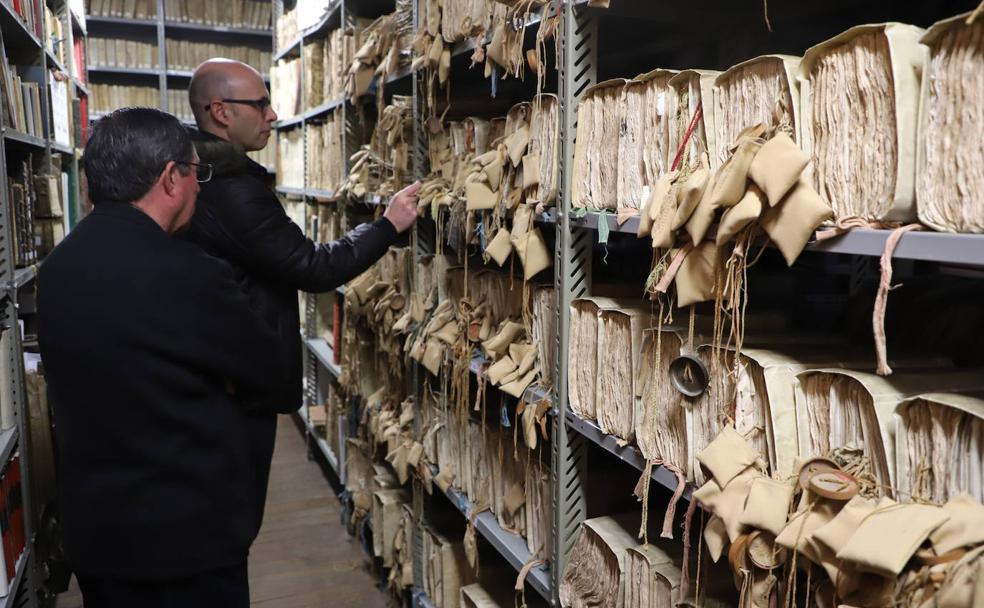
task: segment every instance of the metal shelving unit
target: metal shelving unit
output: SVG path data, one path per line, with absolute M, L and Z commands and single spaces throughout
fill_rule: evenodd
M 590 445 L 610 453 L 635 470 L 644 471 L 647 464 L 639 449 L 602 432 L 596 423 L 580 419 L 569 410 L 567 385 L 570 309 L 571 300 L 592 294 L 592 249 L 598 238 L 599 223 L 607 226 L 609 233 L 637 234 L 640 218 L 630 218 L 619 226 L 615 213 L 571 209 L 571 197 L 578 100 L 586 88 L 606 78 L 616 60 L 601 53 L 599 33 L 606 13 L 586 6 L 586 0 L 567 0 L 557 4 L 562 15 L 558 36 L 557 94 L 560 102 L 559 205 L 536 218 L 541 224 L 552 225 L 555 235 L 554 281 L 557 317 L 555 384 L 551 392 L 532 386 L 523 397 L 528 401 L 552 400 L 551 440 L 552 500 L 554 515 L 549 568 L 541 568 L 529 577 L 531 585 L 546 598 L 556 602 L 560 579 L 587 511 L 587 463 Z M 895 251 L 894 258 L 984 268 L 984 235 L 948 234 L 925 231 L 906 233 Z M 855 230 L 847 234 L 807 245 L 808 252 L 881 257 L 889 230 Z M 415 126 L 412 154 L 416 177 L 425 176 L 426 150 L 421 132 L 421 75 L 407 65 L 385 79 L 387 83 L 413 78 Z M 520 567 L 529 555 L 510 543 L 490 512 L 480 515 L 475 526 L 512 565 Z M 304 128 L 306 122 L 337 109 L 348 109 L 360 100 L 338 99 L 276 123 L 278 128 Z M 299 36 L 278 52 L 274 59 L 297 55 L 313 30 L 322 31 L 330 18 L 327 14 L 320 25 Z M 313 347 L 317 339 L 307 340 L 311 364 L 332 371 L 330 350 Z M 664 466 L 655 466 L 651 479 L 671 491 L 680 483 L 676 475 Z M 433 239 L 418 225 L 417 256 L 435 251 Z M 419 606 L 431 605 L 422 590 L 418 557 L 415 569 L 414 603 Z M 452 489 L 445 494 L 466 517 L 472 505 L 465 496 Z M 469 40 L 453 44 L 451 56 L 460 57 L 474 50 L 476 42 Z M 341 15 L 339 23 L 346 24 L 347 6 L 359 4 L 359 0 L 346 0 L 332 5 Z M 424 510 L 419 500 L 420 484 L 414 483 L 414 514 L 420 522 Z M 653 18 L 638 0 L 627 9 L 627 14 Z M 304 188 L 279 189 L 285 193 L 312 199 L 315 192 Z M 473 374 L 481 374 L 488 361 L 475 356 L 469 365 Z M 418 387 L 425 372 L 414 365 L 414 384 Z M 693 484 L 686 484 L 682 497 L 691 500 Z M 351 111 L 346 115 L 346 135 L 352 131 Z M 379 204 L 378 195 L 367 195 L 365 203 Z M 626 14 L 614 18 L 623 28 Z M 351 140 L 346 140 L 346 153 L 350 153 Z M 532 26 L 540 19 L 536 15 L 530 22 Z
M 314 441 L 316 445 L 334 472 L 336 476 L 340 476 L 340 471 L 339 460 L 325 439 L 317 435 L 313 426 L 305 409 L 302 408 L 298 413 L 302 421 L 310 439 Z
M 89 93 L 82 83 L 86 74 L 84 66 L 76 66 L 73 50 L 76 40 L 84 44 L 85 32 L 82 21 L 73 15 L 66 0 L 25 0 L 20 4 L 35 8 L 40 35 L 29 29 L 14 11 L 10 2 L 0 2 L 0 30 L 7 56 L 23 78 L 39 84 L 42 123 L 37 137 L 1 124 L 0 169 L 4 182 L 0 190 L 0 280 L 5 288 L 0 295 L 9 345 L 0 356 L 5 357 L 12 372 L 8 384 L 0 387 L 14 412 L 15 426 L 0 432 L 0 467 L 5 467 L 15 454 L 19 454 L 26 544 L 18 562 L 6 596 L 0 598 L 0 608 L 11 606 L 36 608 L 42 605 L 48 555 L 39 555 L 35 549 L 35 533 L 41 522 L 36 521 L 35 497 L 32 493 L 33 471 L 30 457 L 31 433 L 28 414 L 23 341 L 18 316 L 30 314 L 31 294 L 38 264 L 15 269 L 14 252 L 14 219 L 8 196 L 8 173 L 23 160 L 31 158 L 35 175 L 51 171 L 57 166 L 70 177 L 68 191 L 63 193 L 63 208 L 69 229 L 80 208 L 79 169 L 75 148 L 82 146 L 77 128 L 72 138 L 73 146 L 55 142 L 50 86 L 53 70 L 67 75 L 68 113 Z M 62 39 L 51 41 L 44 15 L 44 6 L 49 7 L 61 23 Z
M 342 372 L 340 365 L 334 363 L 334 351 L 325 339 L 318 338 L 307 338 L 305 342 L 309 350 L 317 359 L 320 364 L 336 378 L 340 377 Z
M 486 510 L 475 516 L 474 523 L 476 530 L 484 536 L 489 542 L 517 571 L 522 569 L 532 558 L 525 540 L 521 536 L 503 529 L 498 523 L 491 511 Z M 549 601 L 552 597 L 550 572 L 548 566 L 540 565 L 531 569 L 527 578 L 533 588 L 545 599 Z M 443 493 L 465 518 L 469 517 L 474 509 L 474 505 L 464 493 L 451 487 Z M 436 469 L 432 472 L 437 475 Z
M 137 37 L 143 39 L 153 38 L 158 50 L 157 68 L 141 68 L 92 66 L 88 70 L 101 81 L 112 83 L 131 83 L 141 78 L 145 79 L 156 78 L 160 109 L 177 114 L 176 109 L 168 107 L 167 93 L 169 79 L 176 80 L 185 88 L 193 72 L 186 70 L 168 69 L 166 42 L 174 34 L 184 40 L 211 42 L 220 41 L 225 44 L 238 44 L 255 48 L 272 49 L 273 29 L 259 29 L 230 27 L 218 25 L 191 23 L 169 19 L 165 12 L 165 0 L 156 0 L 156 16 L 151 19 L 135 19 L 87 14 L 86 20 L 93 29 L 110 37 L 120 38 Z M 269 76 L 264 74 L 264 81 L 269 82 Z M 90 117 L 94 120 L 97 114 L 93 112 Z

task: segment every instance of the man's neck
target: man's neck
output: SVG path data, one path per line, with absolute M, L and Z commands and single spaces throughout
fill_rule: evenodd
M 148 216 L 158 224 L 164 232 L 170 235 L 174 233 L 176 218 L 171 214 L 165 212 L 161 208 L 146 197 L 132 203 L 133 207 L 139 210 Z
M 210 134 L 219 138 L 227 141 L 231 141 L 228 135 L 228 131 L 218 126 L 213 125 L 203 126 L 199 125 L 199 130 Z

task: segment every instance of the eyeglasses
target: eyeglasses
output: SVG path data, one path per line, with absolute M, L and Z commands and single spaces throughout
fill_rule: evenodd
M 226 103 L 232 103 L 252 106 L 260 112 L 265 112 L 271 105 L 271 101 L 269 97 L 264 97 L 257 99 L 222 99 L 219 101 Z M 205 105 L 205 109 L 208 109 L 212 104 L 212 103 Z
M 205 183 L 210 181 L 213 175 L 213 166 L 209 163 L 198 163 L 187 161 L 173 161 L 177 164 L 181 165 L 192 166 L 196 168 L 196 178 L 198 182 Z

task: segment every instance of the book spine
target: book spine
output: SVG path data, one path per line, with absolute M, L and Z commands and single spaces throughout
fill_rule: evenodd
M 24 522 L 24 506 L 20 456 L 19 454 L 14 456 L 11 462 L 12 474 L 11 486 L 12 518 L 12 529 L 14 534 L 15 546 L 15 556 L 19 557 L 23 552 L 26 546 L 26 532 Z
M 13 548 L 11 536 L 10 525 L 9 495 L 7 490 L 9 483 L 9 468 L 4 472 L 0 481 L 0 515 L 0 536 L 2 536 L 4 560 L 5 564 L 5 573 L 8 580 L 13 580 L 15 573 L 15 560 L 13 554 Z
M 332 336 L 333 362 L 340 365 L 341 359 L 341 339 L 342 317 L 342 303 L 337 296 L 333 304 L 332 313 Z

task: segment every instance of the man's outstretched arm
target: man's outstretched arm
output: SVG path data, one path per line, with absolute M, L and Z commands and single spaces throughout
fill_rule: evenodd
M 366 270 L 384 255 L 388 248 L 395 243 L 399 234 L 409 229 L 417 218 L 417 192 L 421 185 L 417 182 L 405 188 L 393 196 L 382 218 L 354 229 L 340 239 L 327 244 L 319 244 L 306 237 L 301 229 L 287 215 L 281 205 L 259 204 L 241 206 L 229 210 L 229 223 L 242 247 L 241 255 L 249 269 L 270 279 L 286 283 L 300 290 L 311 292 L 324 292 L 346 283 Z

